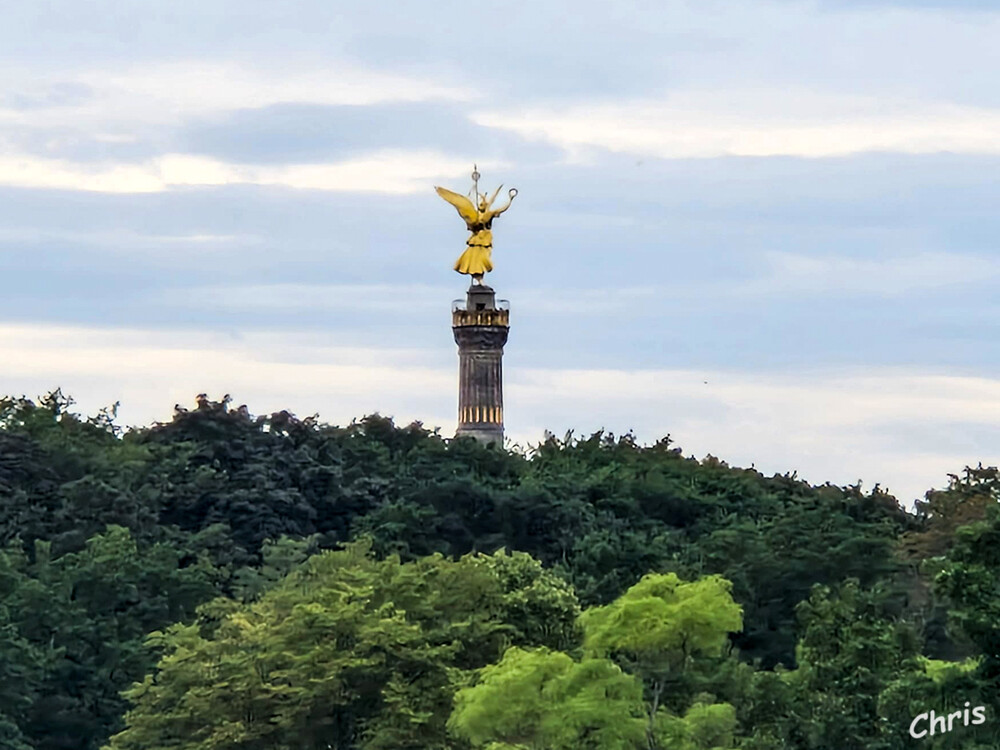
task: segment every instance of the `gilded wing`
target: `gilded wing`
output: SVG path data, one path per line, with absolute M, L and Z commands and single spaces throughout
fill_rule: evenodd
M 458 211 L 460 215 L 467 223 L 471 224 L 479 221 L 479 214 L 473 203 L 466 197 L 441 187 L 435 187 L 436 192 L 445 200 L 454 206 Z

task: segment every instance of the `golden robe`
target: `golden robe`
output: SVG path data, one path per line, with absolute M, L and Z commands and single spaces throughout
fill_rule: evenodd
M 454 270 L 462 274 L 481 275 L 492 270 L 493 266 L 491 261 L 492 243 L 492 234 L 490 229 L 482 228 L 474 232 L 472 236 L 467 240 L 467 248 L 458 259 L 454 266 Z

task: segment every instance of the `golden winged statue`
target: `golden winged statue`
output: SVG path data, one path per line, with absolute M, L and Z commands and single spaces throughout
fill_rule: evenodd
M 474 202 L 470 198 L 441 187 L 435 187 L 436 192 L 445 200 L 456 208 L 472 234 L 466 241 L 467 248 L 454 264 L 454 270 L 460 273 L 471 275 L 475 284 L 482 284 L 482 276 L 493 269 L 491 257 L 492 249 L 492 223 L 495 218 L 509 208 L 518 191 L 512 187 L 509 191 L 507 203 L 497 208 L 492 207 L 502 185 L 489 198 L 484 194 L 480 194 L 478 190 L 479 174 L 475 166 L 472 175 L 474 185 L 469 195 L 475 194 Z

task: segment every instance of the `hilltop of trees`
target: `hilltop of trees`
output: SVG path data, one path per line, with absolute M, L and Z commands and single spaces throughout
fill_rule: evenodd
M 929 747 L 997 747 L 1000 616 L 1000 477 L 994 468 L 967 468 L 908 512 L 885 491 L 804 483 L 793 473 L 769 477 L 716 460 L 688 458 L 668 439 L 642 446 L 631 436 L 550 437 L 525 453 L 487 447 L 374 415 L 340 427 L 282 412 L 260 417 L 203 396 L 167 423 L 123 431 L 110 410 L 88 418 L 72 413 L 70 400 L 56 392 L 39 400 L 3 398 L 0 409 L 0 747 L 19 750 L 335 748 L 367 750 L 613 748 L 909 748 L 908 724 L 920 712 L 986 705 L 991 722 L 922 741 Z

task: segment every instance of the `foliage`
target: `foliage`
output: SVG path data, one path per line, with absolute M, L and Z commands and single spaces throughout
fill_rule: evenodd
M 951 475 L 948 489 L 928 491 L 924 500 L 919 500 L 914 504 L 919 527 L 902 535 L 900 544 L 904 554 L 910 559 L 921 560 L 945 555 L 954 543 L 957 530 L 961 527 L 985 519 L 988 508 L 995 505 L 1000 497 L 1000 477 L 996 468 L 985 468 L 981 465 L 976 468 L 966 468 L 963 476 Z
M 958 540 L 947 556 L 935 581 L 935 586 L 948 603 L 950 624 L 955 632 L 971 644 L 976 655 L 975 668 L 971 673 L 974 683 L 972 691 L 962 675 L 953 675 L 953 681 L 966 683 L 965 694 L 979 695 L 979 702 L 988 707 L 991 718 L 1000 715 L 1000 615 L 1000 537 L 1000 507 L 994 504 L 988 507 L 985 520 L 960 528 L 956 534 Z M 994 728 L 992 739 L 1000 743 L 1000 730 Z
M 922 700 L 943 700 L 941 684 L 1000 713 L 997 532 L 1000 480 L 994 467 L 970 468 L 908 512 L 879 488 L 811 486 L 792 473 L 769 477 L 719 461 L 686 457 L 667 439 L 643 447 L 630 435 L 550 436 L 527 451 L 490 448 L 375 415 L 339 427 L 281 412 L 262 416 L 203 395 L 164 424 L 122 430 L 111 407 L 88 419 L 73 413 L 71 400 L 58 391 L 40 399 L 0 398 L 0 724 L 0 745 L 45 750 L 98 747 L 110 734 L 158 722 L 139 700 L 140 723 L 123 725 L 123 687 L 181 667 L 155 671 L 157 660 L 192 649 L 218 649 L 219 669 L 252 686 L 252 654 L 282 643 L 303 659 L 336 657 L 295 637 L 321 621 L 350 634 L 341 662 L 329 663 L 352 742 L 387 748 L 411 741 L 441 742 L 451 707 L 446 697 L 467 684 L 469 670 L 498 662 L 509 649 L 568 656 L 573 665 L 614 666 L 640 683 L 647 744 L 807 748 L 833 741 L 895 748 L 906 715 Z M 371 547 L 356 580 L 330 572 L 344 591 L 383 591 L 379 612 L 355 598 L 342 617 L 277 606 L 294 599 L 290 581 L 332 607 L 308 582 L 310 567 L 358 539 Z M 199 683 L 207 720 L 229 715 L 212 683 Z M 692 615 L 669 597 L 697 590 Z M 972 671 L 933 664 L 974 658 Z M 298 685 L 303 707 L 321 688 Z M 399 571 L 371 579 L 382 562 Z M 356 711 L 362 694 L 375 708 Z M 273 684 L 283 697 L 294 686 Z
M 725 645 L 727 632 L 740 628 L 740 611 L 729 595 L 729 583 L 716 577 L 687 584 L 672 574 L 647 576 L 611 604 L 582 612 L 580 618 L 583 635 L 582 660 L 574 661 L 567 653 L 510 648 L 499 663 L 482 669 L 476 684 L 459 691 L 448 727 L 476 747 L 554 750 L 573 748 L 615 749 L 680 747 L 690 749 L 731 746 L 736 722 L 733 706 L 700 701 L 689 707 L 684 715 L 673 715 L 660 701 L 675 683 L 668 679 L 672 671 L 682 672 L 696 654 L 717 652 Z M 671 703 L 683 702 L 681 696 L 674 694 Z
M 561 623 L 572 625 L 579 608 L 565 584 L 523 554 L 469 555 L 454 563 L 438 555 L 403 564 L 397 556 L 375 561 L 365 544 L 356 544 L 342 551 L 316 554 L 255 601 L 241 605 L 222 599 L 202 609 L 202 623 L 175 625 L 150 639 L 164 654 L 155 672 L 125 693 L 135 706 L 126 716 L 128 727 L 112 738 L 109 747 L 117 750 L 169 748 L 297 748 L 433 749 L 449 747 L 444 723 L 462 673 L 496 661 L 509 643 L 541 647 L 567 638 Z
M 661 710 L 657 715 L 653 732 L 657 746 L 671 750 L 722 750 L 733 746 L 734 734 L 737 724 L 735 710 L 730 704 L 712 704 L 696 703 L 690 707 L 684 716 L 676 716 Z
M 197 605 L 214 595 L 216 572 L 205 559 L 181 568 L 179 550 L 160 544 L 140 549 L 126 528 L 109 526 L 107 532 L 90 538 L 83 550 L 52 559 L 50 542 L 36 541 L 32 560 L 15 541 L 0 553 L 0 577 L 3 602 L 0 632 L 0 667 L 7 678 L 0 688 L 0 712 L 38 750 L 94 748 L 117 726 L 126 705 L 118 693 L 147 672 L 155 660 L 142 644 L 147 632 L 192 615 Z
M 564 653 L 542 649 L 530 651 L 511 647 L 501 661 L 482 670 L 477 685 L 459 690 L 448 726 L 454 734 L 470 741 L 473 747 L 504 748 L 524 748 L 528 750 L 628 750 L 638 747 L 645 739 L 641 683 L 607 659 L 585 659 L 578 663 Z
M 742 629 L 741 608 L 730 598 L 731 584 L 716 575 L 691 583 L 683 582 L 673 573 L 647 575 L 611 604 L 589 610 L 582 616 L 586 650 L 596 654 L 623 654 L 642 671 L 659 672 L 683 667 L 688 659 L 699 653 L 717 654 L 727 643 L 727 634 Z

